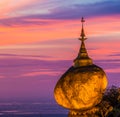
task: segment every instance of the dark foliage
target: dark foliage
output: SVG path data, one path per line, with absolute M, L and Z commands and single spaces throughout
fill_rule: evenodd
M 103 98 L 103 100 L 105 100 L 109 102 L 110 102 L 110 104 L 114 107 L 120 106 L 120 88 L 115 87 L 117 86 L 112 86 L 111 88 L 107 89 L 107 90 Z
M 108 109 L 106 109 L 106 113 L 108 113 L 104 116 L 102 117 L 120 117 L 120 88 L 119 88 L 115 86 L 110 87 L 112 88 L 107 89 L 106 93 L 104 94 L 103 99 L 101 102 L 101 104 L 105 102 L 107 103 L 103 106 L 105 107 L 102 107 L 103 109 L 102 108 L 103 112 L 106 107 L 111 107 Z

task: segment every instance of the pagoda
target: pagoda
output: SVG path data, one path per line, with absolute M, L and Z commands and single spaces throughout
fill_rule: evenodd
M 57 103 L 61 106 L 70 110 L 71 114 L 73 112 L 78 112 L 86 111 L 94 107 L 101 102 L 103 95 L 107 86 L 107 78 L 105 73 L 103 69 L 100 67 L 94 64 L 92 60 L 88 55 L 87 50 L 85 46 L 85 40 L 87 39 L 85 35 L 84 28 L 84 22 L 85 22 L 84 18 L 81 19 L 82 27 L 81 32 L 79 40 L 81 41 L 81 45 L 77 56 L 74 60 L 74 65 L 69 68 L 61 77 L 58 81 L 54 89 L 54 96 Z

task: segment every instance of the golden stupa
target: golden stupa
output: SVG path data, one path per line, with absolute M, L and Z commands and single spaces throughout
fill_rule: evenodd
M 107 86 L 107 80 L 106 75 L 102 68 L 94 64 L 93 63 L 91 58 L 89 58 L 85 45 L 84 41 L 87 39 L 84 32 L 83 24 L 85 21 L 82 17 L 81 21 L 82 23 L 82 27 L 81 34 L 79 40 L 81 40 L 81 46 L 77 57 L 74 61 L 74 65 L 69 68 L 62 76 L 57 83 L 54 90 L 54 96 L 57 103 L 63 107 L 72 110 L 76 110 L 83 111 L 88 110 L 100 103 L 101 100 L 103 96 L 103 94 Z

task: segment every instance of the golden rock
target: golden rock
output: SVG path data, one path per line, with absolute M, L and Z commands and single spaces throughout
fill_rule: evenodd
M 83 22 L 85 21 L 82 17 L 81 23 L 82 21 L 82 27 L 81 34 L 79 39 L 81 40 L 81 46 L 77 57 L 74 61 L 74 66 L 70 67 L 62 76 L 57 83 L 54 90 L 54 96 L 57 103 L 65 108 L 67 108 L 71 110 L 79 110 L 84 111 L 82 110 L 87 110 L 97 105 L 101 100 L 104 92 L 107 86 L 107 80 L 106 75 L 102 68 L 98 67 L 99 66 L 94 65 L 91 58 L 89 58 L 84 42 L 86 39 L 83 27 Z
M 100 102 L 102 98 L 102 94 L 103 94 L 105 89 L 107 85 L 106 75 L 105 74 L 103 70 L 99 67 L 95 65 L 91 65 L 89 66 L 85 66 L 74 68 L 76 67 L 72 67 L 64 74 L 63 75 L 58 82 L 55 88 L 54 94 L 55 96 L 55 98 L 58 104 L 66 108 L 71 109 L 78 109 L 85 110 L 90 108 L 96 105 Z

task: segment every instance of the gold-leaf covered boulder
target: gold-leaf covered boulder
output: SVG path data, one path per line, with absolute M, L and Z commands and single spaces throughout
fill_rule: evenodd
M 74 65 L 67 70 L 62 76 L 57 83 L 54 90 L 54 96 L 57 103 L 62 106 L 71 110 L 87 110 L 93 107 L 99 103 L 100 103 L 101 100 L 104 92 L 107 86 L 107 80 L 106 75 L 102 68 L 98 67 L 99 66 L 94 65 L 91 58 L 89 58 L 84 42 L 87 38 L 85 36 L 83 26 L 84 19 L 82 17 L 81 23 L 82 21 L 82 27 L 81 34 L 79 39 L 81 40 L 81 46 L 77 57 L 74 61 Z
M 106 76 L 103 70 L 99 67 L 95 65 L 92 65 L 88 66 L 76 67 L 72 67 L 64 74 L 63 75 L 58 82 L 55 88 L 54 95 L 55 93 L 55 98 L 58 104 L 64 107 L 70 109 L 74 109 L 85 110 L 90 108 L 96 105 L 101 101 L 102 97 L 103 94 L 106 88 L 107 84 Z

